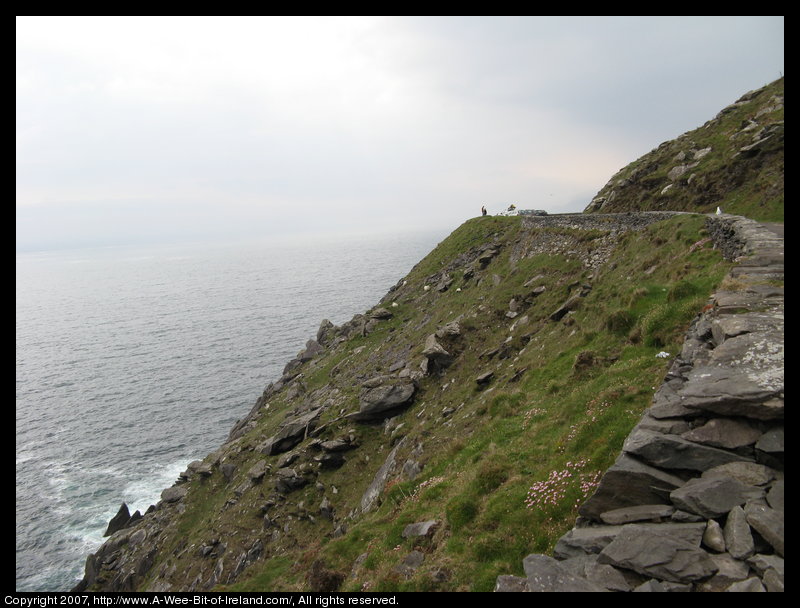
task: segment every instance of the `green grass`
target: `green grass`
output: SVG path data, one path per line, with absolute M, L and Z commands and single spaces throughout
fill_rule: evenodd
M 226 485 L 218 472 L 191 491 L 174 537 L 169 564 L 192 563 L 186 570 L 196 576 L 197 565 L 180 552 L 207 540 L 209 528 L 228 533 L 231 557 L 256 536 L 266 539 L 264 556 L 242 574 L 230 590 L 304 591 L 308 568 L 316 559 L 344 577 L 341 591 L 443 590 L 491 591 L 499 574 L 522 574 L 522 559 L 531 552 L 549 553 L 560 536 L 574 525 L 578 506 L 598 474 L 613 463 L 627 434 L 649 403 L 670 362 L 655 356 L 661 349 L 677 353 L 688 325 L 729 267 L 710 246 L 692 247 L 704 237 L 704 217 L 681 216 L 620 237 L 612 261 L 589 278 L 576 256 L 542 255 L 513 259 L 514 246 L 548 236 L 522 230 L 519 218 L 476 218 L 465 223 L 416 266 L 395 294 L 395 316 L 366 336 L 356 336 L 303 369 L 306 395 L 290 402 L 283 391 L 270 399 L 270 408 L 257 426 L 227 452 L 225 458 L 237 463 L 237 477 Z M 249 467 L 263 457 L 253 449 L 276 429 L 286 412 L 314 392 L 337 403 L 323 415 L 326 439 L 354 432 L 360 448 L 346 453 L 347 464 L 340 469 L 321 471 L 314 483 L 279 500 L 274 512 L 280 522 L 275 529 L 262 529 L 260 508 L 273 492 L 268 482 L 253 488 L 232 504 L 224 504 Z M 413 406 L 393 419 L 393 431 L 378 424 L 357 424 L 340 416 L 357 409 L 360 381 L 383 372 L 401 354 L 416 366 L 427 334 L 458 318 L 463 332 L 451 345 L 456 361 L 440 375 L 421 377 Z M 440 293 L 422 289 L 428 277 L 452 265 L 453 257 L 491 240 L 503 246 L 486 269 Z M 395 469 L 375 511 L 361 516 L 354 512 L 367 485 L 400 437 L 406 437 Z M 571 467 L 573 474 L 552 505 L 528 505 L 530 488 Z M 432 539 L 402 538 L 406 524 L 431 519 L 441 522 Z M 588 281 L 593 285 L 576 309 L 555 323 L 550 314 Z M 332 502 L 345 534 L 333 536 L 334 525 L 316 512 L 323 494 Z M 535 286 L 546 287 L 513 320 L 505 316 L 511 298 L 524 299 Z M 414 548 L 426 554 L 422 566 L 408 576 L 396 567 Z M 589 252 L 605 231 L 575 234 L 574 247 Z M 410 457 L 422 463 L 421 475 L 405 480 L 401 466 Z M 474 378 L 487 369 L 495 374 L 488 386 L 478 387 Z
M 759 95 L 749 101 L 727 109 L 704 125 L 662 144 L 623 169 L 597 194 L 601 197 L 615 196 L 601 211 L 605 213 L 641 210 L 680 210 L 712 214 L 718 206 L 728 213 L 742 215 L 759 221 L 784 222 L 784 167 L 783 134 L 784 109 L 775 99 L 784 95 L 784 79 L 780 78 L 767 86 Z M 740 150 L 753 142 L 755 137 L 763 137 L 763 129 L 773 129 L 771 137 L 762 143 L 758 152 L 751 157 Z M 681 164 L 692 165 L 681 177 L 674 181 L 667 176 L 671 170 Z M 758 124 L 758 128 L 747 131 L 742 130 L 754 117 Z M 693 152 L 702 149 L 709 152 L 697 160 Z

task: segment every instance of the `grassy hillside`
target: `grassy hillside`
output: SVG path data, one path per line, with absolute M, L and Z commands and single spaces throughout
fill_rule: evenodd
M 719 206 L 725 212 L 763 221 L 784 222 L 784 83 L 782 79 L 746 94 L 702 126 L 663 144 L 621 170 L 601 189 L 585 211 L 605 213 L 664 209 L 711 213 Z
M 614 175 L 582 215 L 541 218 L 483 216 L 467 221 L 434 249 L 373 308 L 339 327 L 323 322 L 316 337 L 268 388 L 221 448 L 190 468 L 151 513 L 114 535 L 87 563 L 86 585 L 93 590 L 373 591 L 414 590 L 490 591 L 499 574 L 520 574 L 525 555 L 551 552 L 555 541 L 575 524 L 578 507 L 620 453 L 622 442 L 653 398 L 691 323 L 731 268 L 708 239 L 703 214 L 609 214 L 613 212 L 672 210 L 708 213 L 717 209 L 761 220 L 783 221 L 783 78 L 740 99 L 702 127 L 659 147 Z M 424 521 L 423 534 L 406 527 Z M 376 406 L 392 408 L 374 415 Z
M 412 270 L 382 302 L 392 318 L 330 330 L 338 337 L 322 353 L 299 366 L 300 373 L 280 388 L 267 390 L 247 432 L 208 457 L 209 475 L 189 475 L 188 492 L 178 507 L 163 505 L 164 524 L 157 533 L 149 573 L 136 583 L 139 588 L 206 588 L 237 590 L 491 590 L 498 574 L 519 573 L 524 555 L 546 551 L 574 524 L 578 506 L 619 452 L 624 438 L 649 403 L 671 360 L 657 356 L 662 351 L 676 354 L 688 325 L 729 268 L 705 237 L 703 216 L 682 215 L 635 232 L 528 227 L 521 217 L 485 217 L 467 221 Z M 380 376 L 390 383 L 407 370 L 417 381 L 413 400 L 396 417 L 360 423 L 345 416 L 357 410 L 363 383 Z M 289 452 L 268 456 L 259 450 L 290 413 L 318 406 L 325 406 L 316 429 Z M 426 337 L 455 321 L 459 332 L 438 339 L 451 355 L 450 364 L 421 373 Z M 396 463 L 374 510 L 360 514 L 361 496 L 393 449 Z M 276 490 L 276 473 L 290 455 L 290 466 L 307 480 L 306 485 L 288 492 Z M 319 442 L 343 438 L 350 444 L 341 463 L 325 464 Z M 431 536 L 403 538 L 406 525 L 427 520 L 439 522 Z M 608 260 L 591 267 L 594 252 L 606 248 Z M 266 463 L 266 474 L 253 481 L 252 469 Z M 421 564 L 401 565 L 414 551 Z M 486 371 L 494 374 L 481 385 L 475 379 Z

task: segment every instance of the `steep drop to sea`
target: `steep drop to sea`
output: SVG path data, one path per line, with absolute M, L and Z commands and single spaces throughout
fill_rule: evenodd
M 622 452 L 625 442 L 671 374 L 699 315 L 719 305 L 719 296 L 743 286 L 724 250 L 736 247 L 737 234 L 724 230 L 725 213 L 745 199 L 757 220 L 782 218 L 782 136 L 774 126 L 764 137 L 779 138 L 781 145 L 765 152 L 772 189 L 750 188 L 751 180 L 710 190 L 702 177 L 735 175 L 716 166 L 759 157 L 762 147 L 709 157 L 691 136 L 676 139 L 687 147 L 662 162 L 692 164 L 693 174 L 663 168 L 665 185 L 655 170 L 628 176 L 628 183 L 644 177 L 649 194 L 636 194 L 648 211 L 536 217 L 480 217 L 467 221 L 424 258 L 375 305 L 340 325 L 325 320 L 214 452 L 188 465 L 181 477 L 142 518 L 123 524 L 87 562 L 81 590 L 371 591 L 418 590 L 489 591 L 505 576 L 522 577 L 528 555 L 551 553 Z M 730 116 L 743 111 L 751 122 L 782 119 L 782 94 L 765 95 L 766 87 L 744 97 L 704 127 L 721 139 L 751 137 L 753 130 Z M 702 213 L 668 212 L 671 193 L 696 184 L 718 194 L 703 200 Z M 751 423 L 752 438 L 733 452 L 755 462 L 760 438 L 771 431 Z M 759 555 L 769 558 L 745 568 L 777 571 L 782 552 L 759 544 Z M 759 290 L 783 291 L 782 274 L 755 278 Z M 694 590 L 720 570 L 708 567 L 687 585 Z M 778 460 L 766 466 L 782 474 L 782 446 Z M 634 571 L 632 582 L 645 585 L 647 575 Z M 763 114 L 751 102 L 771 108 Z
M 267 383 L 280 375 L 284 363 L 300 348 L 319 322 L 320 310 L 339 323 L 376 299 L 446 234 L 421 232 L 417 234 L 364 235 L 334 240 L 299 238 L 295 240 L 112 247 L 17 254 L 16 521 L 16 588 L 20 591 L 64 591 L 81 579 L 85 558 L 103 543 L 107 523 L 124 501 L 132 511 L 145 511 L 193 460 L 201 458 L 221 445 L 235 421 L 245 415 Z

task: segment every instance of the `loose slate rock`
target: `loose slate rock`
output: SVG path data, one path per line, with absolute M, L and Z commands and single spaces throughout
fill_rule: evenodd
M 610 525 L 577 527 L 572 529 L 559 539 L 555 546 L 553 555 L 558 559 L 566 559 L 587 554 L 598 554 L 625 529 L 634 528 L 646 530 L 653 529 L 695 546 L 699 546 L 705 527 L 705 523 L 649 523 L 622 525 Z
M 748 503 L 745 508 L 746 519 L 750 526 L 760 534 L 775 550 L 780 556 L 784 556 L 784 537 L 785 533 L 783 513 L 775 510 L 765 505 L 754 503 Z
M 773 420 L 783 418 L 784 412 L 783 401 L 774 399 L 781 392 L 776 389 L 762 386 L 753 381 L 745 372 L 730 368 L 708 367 L 697 367 L 689 374 L 687 382 L 680 393 L 683 398 L 682 404 L 687 408 L 701 410 L 729 416 L 743 416 L 763 420 Z
M 718 466 L 703 472 L 701 477 L 705 478 L 716 476 L 730 477 L 744 484 L 754 486 L 763 486 L 776 478 L 776 472 L 765 465 L 749 462 L 734 462 L 727 464 Z
M 426 339 L 422 353 L 427 359 L 431 363 L 440 368 L 448 367 L 452 363 L 453 359 L 452 355 L 439 343 L 435 334 L 430 334 Z
M 731 556 L 737 559 L 742 560 L 746 559 L 753 555 L 755 551 L 755 545 L 749 525 L 746 520 L 746 516 L 744 511 L 740 506 L 736 506 L 728 514 L 723 532 L 727 549 Z
M 391 319 L 394 315 L 390 311 L 385 308 L 379 307 L 381 308 L 377 308 L 370 313 L 370 318 L 374 319 L 383 320 Z
M 610 544 L 603 549 L 598 558 L 598 562 L 632 570 L 642 575 L 680 583 L 691 582 L 709 577 L 717 571 L 717 567 L 708 554 L 696 545 L 677 538 L 666 531 L 660 532 L 655 529 L 633 524 L 625 527 Z
M 488 384 L 492 379 L 494 375 L 494 371 L 488 371 L 483 373 L 476 377 L 475 382 L 480 386 Z
M 716 418 L 711 420 L 704 425 L 682 434 L 683 438 L 695 442 L 720 448 L 733 449 L 754 444 L 762 435 L 761 431 L 744 421 L 722 418 Z
M 621 571 L 609 565 L 597 563 L 597 554 L 577 556 L 560 562 L 561 565 L 577 576 L 588 580 L 610 591 L 624 592 L 628 592 L 632 590 L 632 586 L 622 573 Z
M 725 552 L 726 548 L 723 531 L 719 523 L 712 519 L 707 522 L 706 532 L 705 530 L 702 541 L 705 546 L 717 553 L 721 553 Z
M 125 527 L 131 518 L 128 507 L 126 503 L 122 503 L 117 513 L 109 522 L 106 530 L 103 536 L 106 537 Z
M 530 592 L 530 588 L 528 586 L 526 578 L 509 575 L 499 575 L 496 581 L 494 592 Z
M 756 444 L 756 449 L 773 454 L 784 454 L 784 427 L 782 426 L 770 430 L 763 434 L 758 440 Z
M 717 448 L 692 442 L 679 436 L 663 434 L 637 428 L 627 438 L 623 447 L 625 452 L 639 456 L 654 466 L 670 469 L 704 471 L 712 467 L 736 461 L 750 461 L 747 457 Z
M 684 482 L 681 478 L 651 466 L 623 453 L 603 476 L 596 491 L 579 509 L 580 515 L 599 522 L 602 514 L 612 510 L 636 506 L 660 504 L 669 505 L 669 492 L 681 486 Z
M 423 537 L 432 536 L 439 524 L 438 520 L 430 520 L 426 521 L 409 524 L 405 527 L 402 533 L 402 538 L 417 537 Z
M 261 460 L 248 470 L 247 476 L 254 482 L 260 482 L 263 478 L 267 471 L 267 464 L 265 460 Z
M 707 519 L 719 517 L 727 513 L 736 506 L 741 506 L 749 500 L 760 498 L 764 496 L 763 489 L 744 484 L 730 477 L 712 476 L 713 477 L 691 479 L 683 486 L 673 491 L 670 495 L 672 502 L 679 508 L 689 512 L 698 514 Z
M 544 555 L 534 554 L 526 557 L 523 561 L 523 566 L 527 579 L 528 588 L 533 592 L 606 592 L 606 589 L 572 573 L 554 558 Z
M 173 486 L 162 491 L 161 498 L 164 502 L 171 503 L 177 502 L 184 498 L 188 492 L 188 488 L 185 486 Z
M 358 412 L 349 416 L 356 421 L 379 420 L 410 402 L 415 392 L 415 385 L 411 382 L 399 382 L 391 384 L 387 384 L 363 390 L 360 399 L 360 407 Z
M 602 513 L 600 517 L 604 523 L 612 525 L 618 525 L 640 521 L 656 521 L 669 518 L 673 514 L 675 510 L 671 505 L 644 505 L 632 507 L 616 509 Z
M 306 414 L 289 419 L 284 422 L 278 432 L 272 437 L 267 440 L 259 447 L 259 451 L 266 455 L 276 455 L 290 450 L 301 441 L 303 440 L 307 433 L 313 430 L 321 413 L 321 409 L 317 409 Z

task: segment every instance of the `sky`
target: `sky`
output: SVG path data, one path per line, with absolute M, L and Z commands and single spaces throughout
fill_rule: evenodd
M 18 251 L 144 243 L 285 238 L 295 235 L 325 235 L 454 229 L 485 207 L 492 214 L 510 205 L 556 213 L 581 212 L 615 172 L 662 143 L 700 126 L 745 93 L 784 76 L 784 17 L 16 17 L 16 243 Z

